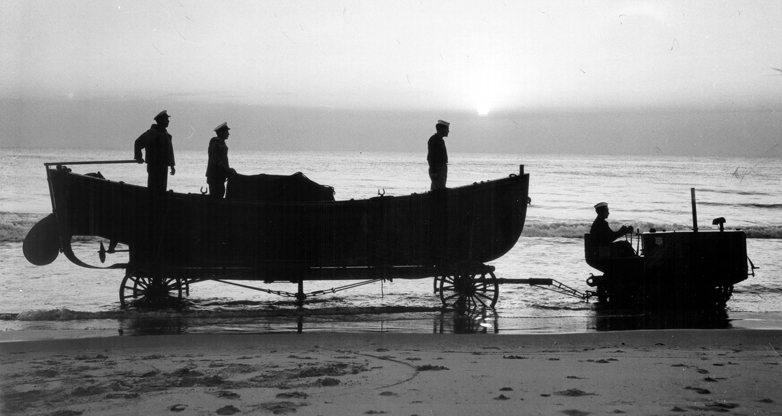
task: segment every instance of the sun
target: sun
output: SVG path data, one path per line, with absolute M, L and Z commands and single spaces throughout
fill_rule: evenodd
M 490 110 L 488 106 L 479 106 L 477 109 L 478 115 L 483 116 L 485 116 L 489 114 Z

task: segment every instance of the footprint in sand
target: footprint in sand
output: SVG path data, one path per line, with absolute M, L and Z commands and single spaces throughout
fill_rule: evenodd
M 578 389 L 570 389 L 566 390 L 553 393 L 556 394 L 554 395 L 573 397 L 579 397 L 583 396 L 596 395 L 595 393 L 589 393 L 582 391 Z
M 735 403 L 714 402 L 710 402 L 702 406 L 688 406 L 689 409 L 701 412 L 714 412 L 723 413 L 728 412 L 732 409 L 739 407 L 739 405 Z
M 426 364 L 428 365 L 418 366 L 416 368 L 417 371 L 433 371 L 450 370 L 446 367 L 442 366 L 435 366 Z
M 331 387 L 336 386 L 340 384 L 340 380 L 333 378 L 327 377 L 325 378 L 316 380 L 314 384 L 315 385 L 317 385 L 325 387 Z
M 703 394 L 703 395 L 712 393 L 707 389 L 692 387 L 689 386 L 684 389 L 693 390 L 699 394 Z
M 261 408 L 274 414 L 296 413 L 297 405 L 291 402 L 271 402 L 262 404 Z
M 571 409 L 567 410 L 564 410 L 560 413 L 562 413 L 569 416 L 586 416 L 590 414 L 591 413 L 575 409 Z
M 66 410 L 60 410 L 55 412 L 50 416 L 76 416 L 81 415 L 84 413 L 82 411 Z
M 233 399 L 239 399 L 240 395 L 239 394 L 232 391 L 222 390 L 217 393 L 218 397 Z
M 217 410 L 216 413 L 219 415 L 231 415 L 242 412 L 240 410 L 232 405 L 228 405 Z
M 309 396 L 305 393 L 300 392 L 296 391 L 293 391 L 295 392 L 285 393 L 280 393 L 276 395 L 276 398 L 291 399 L 305 399 Z

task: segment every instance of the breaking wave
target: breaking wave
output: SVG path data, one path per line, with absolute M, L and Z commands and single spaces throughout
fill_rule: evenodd
M 522 237 L 547 237 L 570 238 L 583 238 L 584 234 L 588 233 L 592 223 L 566 223 L 562 222 L 550 223 L 542 223 L 527 221 L 525 224 Z M 747 238 L 766 239 L 778 239 L 782 238 L 782 225 L 770 225 L 766 226 L 751 226 L 731 228 L 726 229 L 739 229 L 745 231 Z M 644 223 L 632 224 L 637 228 L 645 232 L 653 228 L 659 231 L 671 231 L 690 230 L 692 226 L 681 224 L 666 224 Z M 719 227 L 705 226 L 700 226 L 699 230 L 715 230 Z
M 44 218 L 47 214 L 13 213 L 5 212 L 0 212 L 0 242 L 22 242 L 29 231 L 37 222 Z

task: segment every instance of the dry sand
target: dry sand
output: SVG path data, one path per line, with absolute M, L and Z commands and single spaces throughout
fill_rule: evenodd
M 692 415 L 724 413 L 750 415 L 782 414 L 782 331 L 732 330 L 675 330 L 543 335 L 502 335 L 302 334 L 141 336 L 1 343 L 0 349 L 3 415 L 210 415 L 253 414 L 350 415 L 587 415 L 591 414 Z

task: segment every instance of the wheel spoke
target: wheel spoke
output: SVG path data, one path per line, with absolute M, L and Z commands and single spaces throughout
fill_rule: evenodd
M 490 303 L 493 298 L 489 296 L 487 296 L 483 293 L 475 293 L 475 295 L 474 297 L 479 300 L 484 301 L 481 299 L 485 299 L 489 301 Z
M 461 296 L 459 293 L 453 293 L 452 295 L 444 297 L 444 301 L 446 301 L 450 300 L 454 298 L 457 298 Z
M 482 306 L 486 308 L 490 307 L 484 300 L 479 297 L 475 296 L 474 299 L 481 303 Z M 477 307 L 477 302 L 476 305 Z

